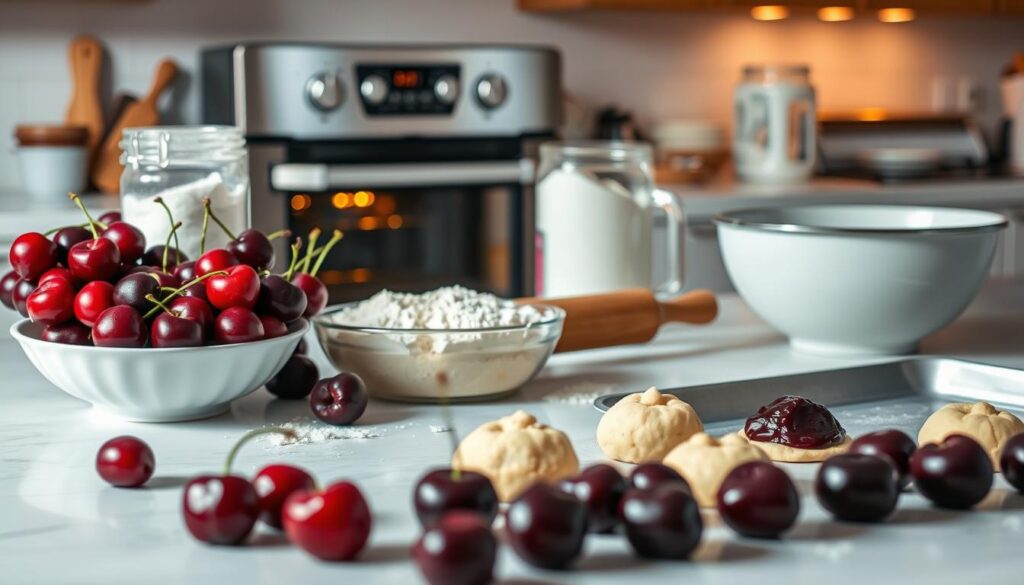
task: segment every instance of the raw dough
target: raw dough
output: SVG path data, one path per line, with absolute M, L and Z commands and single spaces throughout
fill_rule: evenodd
M 475 471 L 489 477 L 501 501 L 511 501 L 527 488 L 538 481 L 553 483 L 576 474 L 579 469 L 578 459 L 568 438 L 563 432 L 538 422 L 532 415 L 520 410 L 509 416 L 481 425 L 463 439 L 453 456 L 452 468 Z
M 840 444 L 824 448 L 812 449 L 799 448 L 782 444 L 757 441 L 750 441 L 746 436 L 745 431 L 741 429 L 737 434 L 743 440 L 765 452 L 772 461 L 798 463 L 823 461 L 835 455 L 846 453 L 853 439 L 846 435 Z
M 743 463 L 756 460 L 769 460 L 765 452 L 739 436 L 731 434 L 716 439 L 700 431 L 673 449 L 664 458 L 663 463 L 675 470 L 686 479 L 698 504 L 703 507 L 716 507 L 716 496 L 722 481 L 731 470 Z
M 613 459 L 629 463 L 660 462 L 670 450 L 693 435 L 703 430 L 702 424 L 695 410 L 687 403 L 672 395 L 661 393 L 653 387 L 644 392 L 631 394 L 623 398 L 604 414 L 597 428 L 597 442 L 605 454 Z
M 929 443 L 940 443 L 950 434 L 963 434 L 976 440 L 990 456 L 994 469 L 999 470 L 999 458 L 1002 447 L 1006 440 L 1019 433 L 1024 433 L 1024 422 L 1011 413 L 999 410 L 986 402 L 954 403 L 945 405 L 930 416 L 919 431 L 918 441 L 920 446 Z

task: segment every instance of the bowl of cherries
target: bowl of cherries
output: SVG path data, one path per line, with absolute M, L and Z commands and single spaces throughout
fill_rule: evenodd
M 207 200 L 203 237 L 210 220 L 226 232 L 230 241 L 226 247 L 201 251 L 196 261 L 189 260 L 173 240 L 180 225 L 165 206 L 172 228 L 165 244 L 147 247 L 143 233 L 112 211 L 94 220 L 76 194 L 71 197 L 87 218 L 83 225 L 63 227 L 46 234 L 28 232 L 13 241 L 9 256 L 12 270 L 0 279 L 0 302 L 28 318 L 12 325 L 11 332 L 39 373 L 64 392 L 124 419 L 149 422 L 171 422 L 213 416 L 229 409 L 230 402 L 260 388 L 284 366 L 309 327 L 307 320 L 326 305 L 326 289 L 314 274 L 341 234 L 318 248 L 313 233 L 304 253 L 300 239 L 291 246 L 292 256 L 288 271 L 272 274 L 275 256 L 270 236 L 252 228 L 235 235 L 215 217 Z

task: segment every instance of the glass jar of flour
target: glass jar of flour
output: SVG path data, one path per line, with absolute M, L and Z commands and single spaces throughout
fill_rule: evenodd
M 537 294 L 547 298 L 603 293 L 626 288 L 649 288 L 661 295 L 673 295 L 680 291 L 680 234 L 683 224 L 682 211 L 674 194 L 654 188 L 652 172 L 652 147 L 646 143 L 585 141 L 544 143 L 540 148 L 540 165 L 536 190 L 536 244 L 537 250 L 535 279 Z M 665 233 L 667 252 L 664 256 L 666 278 L 660 283 L 653 282 L 655 259 L 652 230 L 656 210 L 668 216 Z
M 194 261 L 199 255 L 204 212 L 204 198 L 209 198 L 213 212 L 235 235 L 250 226 L 248 161 L 244 138 L 239 128 L 227 126 L 169 126 L 125 129 L 121 142 L 123 171 L 121 178 L 121 203 L 123 219 L 135 225 L 144 233 L 148 246 L 164 244 L 171 228 L 166 212 L 154 199 L 160 197 L 172 211 L 175 221 L 183 223 L 176 233 L 182 252 Z M 211 221 L 205 243 L 206 249 L 225 247 L 229 238 Z

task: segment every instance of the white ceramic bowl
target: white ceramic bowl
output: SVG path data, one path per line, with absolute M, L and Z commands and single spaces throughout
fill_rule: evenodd
M 920 338 L 947 325 L 965 309 L 988 274 L 999 234 L 1007 220 L 998 213 L 977 210 L 933 207 L 872 205 L 818 205 L 746 210 L 721 214 L 715 218 L 724 263 L 736 289 L 756 313 L 790 337 L 791 345 L 797 350 L 829 354 L 902 354 L 914 351 Z
M 9 329 L 32 363 L 46 379 L 68 394 L 123 419 L 142 422 L 168 422 L 198 419 L 216 415 L 228 410 L 231 401 L 255 391 L 276 374 L 288 359 L 309 327 L 304 319 L 289 325 L 289 334 L 277 338 L 248 343 L 192 348 L 140 349 L 66 345 L 40 340 L 42 326 L 23 319 Z

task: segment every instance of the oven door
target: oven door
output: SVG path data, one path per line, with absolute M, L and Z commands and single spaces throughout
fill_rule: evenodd
M 330 290 L 332 303 L 363 299 L 382 289 L 415 292 L 456 284 L 509 297 L 528 295 L 532 292 L 532 160 L 525 160 L 355 164 L 291 163 L 272 166 L 270 180 L 273 189 L 286 194 L 289 227 L 295 235 L 304 235 L 317 226 L 326 232 L 339 229 L 345 236 L 317 273 Z

